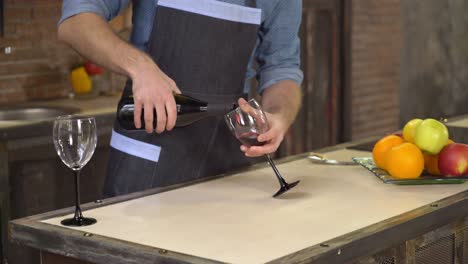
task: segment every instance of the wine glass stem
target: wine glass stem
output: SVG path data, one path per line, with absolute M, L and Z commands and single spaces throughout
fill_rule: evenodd
M 268 160 L 268 162 L 272 168 L 279 181 L 281 185 L 282 186 L 288 185 L 284 179 L 281 175 L 272 159 L 271 158 L 269 154 L 266 154 L 266 156 Z
M 74 169 L 75 185 L 75 213 L 74 218 L 76 219 L 80 219 L 83 217 L 80 205 L 80 180 L 79 182 L 80 174 L 81 170 L 79 169 L 75 170 Z

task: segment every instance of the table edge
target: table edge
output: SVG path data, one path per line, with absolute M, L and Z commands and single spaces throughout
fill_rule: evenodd
M 70 207 L 46 213 L 9 221 L 9 237 L 11 241 L 49 252 L 64 255 L 98 263 L 154 263 L 158 260 L 168 263 L 221 263 L 221 262 L 159 248 L 147 246 L 98 235 L 85 236 L 85 232 L 63 228 L 39 221 L 63 215 L 73 213 L 74 208 Z M 340 263 L 351 260 L 362 254 L 376 253 L 379 249 L 392 246 L 397 243 L 429 231 L 435 224 L 445 223 L 457 218 L 466 216 L 462 209 L 468 207 L 468 190 L 467 190 L 383 221 L 335 238 L 317 245 L 313 245 L 298 251 L 271 261 L 270 263 L 304 263 L 314 261 L 314 263 Z M 229 176 L 240 172 L 258 169 L 266 166 L 266 164 L 257 164 L 250 167 L 224 174 L 166 187 L 152 189 L 82 205 L 83 210 L 88 210 L 143 197 Z M 372 137 L 321 149 L 316 152 L 324 153 L 347 148 L 375 141 L 380 137 Z M 308 152 L 278 160 L 278 163 L 290 162 L 306 157 Z

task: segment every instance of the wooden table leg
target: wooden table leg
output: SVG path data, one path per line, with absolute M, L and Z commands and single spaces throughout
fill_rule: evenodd
M 67 257 L 44 251 L 41 251 L 41 263 L 44 264 L 91 264 L 91 263 L 76 259 Z

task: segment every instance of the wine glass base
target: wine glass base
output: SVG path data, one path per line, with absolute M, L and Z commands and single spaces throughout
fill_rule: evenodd
M 72 218 L 66 219 L 61 221 L 61 224 L 65 226 L 87 226 L 95 224 L 97 221 L 96 219 L 92 218 L 87 218 L 84 217 L 80 218 Z
M 300 181 L 295 181 L 295 182 L 287 184 L 287 185 L 281 187 L 279 191 L 276 192 L 273 196 L 273 197 L 277 197 L 288 191 L 296 186 Z

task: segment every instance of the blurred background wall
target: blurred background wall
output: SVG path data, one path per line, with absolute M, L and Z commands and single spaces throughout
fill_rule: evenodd
M 338 0 L 332 1 L 304 0 L 304 7 L 302 39 L 302 66 L 305 72 L 303 109 L 281 149 L 281 155 L 304 152 L 341 142 L 390 133 L 399 129 L 410 119 L 431 117 L 436 119 L 468 113 L 468 15 L 468 0 Z
M 279 152 L 280 156 L 303 152 L 344 141 L 375 135 L 381 135 L 399 129 L 403 123 L 414 117 L 447 117 L 468 112 L 468 93 L 467 89 L 468 69 L 468 2 L 461 0 L 304 0 L 303 21 L 300 33 L 302 44 L 302 67 L 305 74 L 303 107 L 299 116 Z M 56 25 L 60 16 L 61 0 L 4 0 L 4 33 L 0 40 L 0 104 L 16 103 L 65 97 L 70 93 L 69 72 L 75 66 L 85 61 L 73 51 L 56 40 Z M 112 21 L 115 31 L 128 34 L 128 13 Z M 122 77 L 109 73 L 104 84 L 116 90 L 121 89 Z
M 400 96 L 401 112 L 400 125 L 415 116 L 426 117 L 446 117 L 468 112 L 468 0 L 412 0 L 410 1 L 402 1 L 402 6 L 404 22 L 403 39 L 403 46 L 400 71 L 401 77 Z

